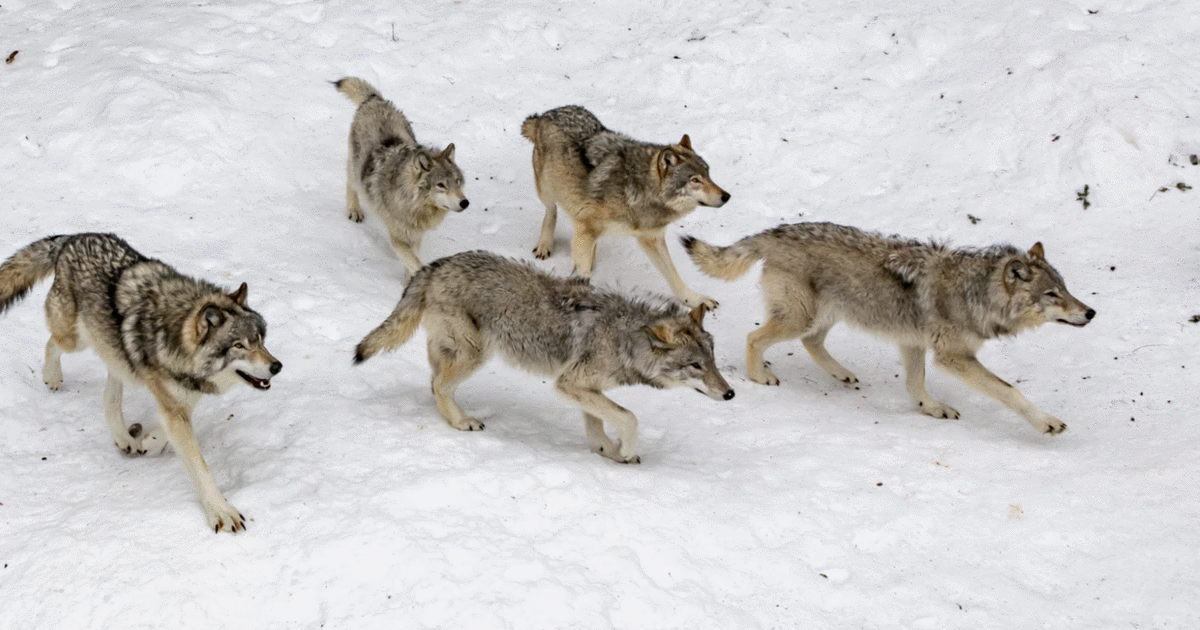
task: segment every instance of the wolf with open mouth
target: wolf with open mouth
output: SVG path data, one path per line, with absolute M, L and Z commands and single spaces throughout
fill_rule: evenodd
M 44 306 L 51 335 L 46 345 L 43 378 L 49 389 L 57 391 L 62 383 L 61 354 L 92 347 L 109 368 L 104 400 L 105 414 L 116 447 L 130 457 L 163 450 L 169 443 L 184 463 L 198 491 L 210 528 L 234 532 L 245 528 L 245 518 L 225 500 L 204 460 L 192 427 L 191 412 L 202 394 L 221 394 L 240 381 L 260 390 L 270 389 L 271 379 L 283 366 L 264 346 L 266 323 L 262 316 L 246 305 L 247 284 L 230 293 L 206 281 L 185 276 L 160 261 L 143 256 L 114 234 L 88 234 L 50 236 L 26 246 L 0 265 L 0 314 L 24 297 L 37 282 L 53 274 L 54 278 Z M 138 423 L 126 428 L 122 408 L 123 383 L 127 381 L 143 384 L 156 397 L 163 425 L 145 432 Z

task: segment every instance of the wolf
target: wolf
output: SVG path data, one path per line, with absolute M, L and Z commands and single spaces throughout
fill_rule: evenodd
M 428 358 L 432 369 L 432 388 L 439 411 L 458 430 L 482 430 L 485 424 L 465 414 L 454 399 L 455 389 L 496 351 L 518 367 L 554 378 L 556 392 L 582 409 L 591 450 L 620 463 L 639 463 L 637 417 L 602 394 L 605 390 L 624 385 L 648 385 L 658 388 L 689 386 L 716 400 L 731 400 L 735 395 L 714 364 L 712 336 L 701 327 L 706 306 L 687 310 L 674 302 L 631 299 L 590 285 L 584 278 L 555 278 L 528 265 L 481 251 L 470 251 L 433 261 L 414 275 L 392 313 L 357 345 L 353 363 L 359 364 L 382 351 L 389 351 L 408 341 L 420 324 L 426 329 Z M 604 431 L 605 422 L 616 429 L 618 440 L 613 442 Z
M 1039 242 L 1025 252 L 1005 243 L 981 249 L 967 248 L 953 249 L 942 243 L 891 237 L 831 223 L 802 223 L 779 226 L 719 248 L 687 235 L 681 240 L 690 257 L 705 274 L 730 281 L 746 273 L 757 260 L 763 260 L 762 288 L 768 317 L 763 326 L 747 335 L 746 362 L 751 381 L 774 386 L 780 381 L 764 364 L 763 351 L 779 341 L 799 337 L 815 362 L 836 379 L 853 386 L 859 380 L 829 355 L 823 343 L 830 328 L 842 320 L 898 343 L 906 372 L 906 389 L 924 414 L 940 418 L 958 419 L 959 411 L 931 397 L 925 387 L 925 353 L 932 350 L 935 364 L 975 389 L 1004 403 L 1042 433 L 1057 434 L 1067 429 L 1065 423 L 1033 406 L 1017 389 L 985 368 L 975 356 L 986 340 L 1013 335 L 1051 321 L 1083 328 L 1097 313 L 1069 293 L 1059 272 L 1047 262 L 1043 245 Z
M 245 517 L 224 498 L 203 458 L 191 422 L 192 411 L 202 394 L 221 394 L 239 382 L 266 391 L 283 366 L 264 346 L 266 324 L 262 316 L 247 306 L 247 284 L 230 293 L 208 282 L 185 276 L 160 261 L 146 257 L 114 234 L 83 234 L 50 236 L 23 247 L 0 266 L 0 315 L 25 296 L 36 283 L 53 274 L 54 278 L 44 306 L 51 335 L 45 346 L 44 383 L 55 392 L 63 382 L 60 354 L 92 347 L 109 368 L 103 409 L 115 445 L 128 457 L 161 452 L 168 443 L 181 458 L 199 494 L 208 524 L 216 532 L 245 530 Z M 141 383 L 153 394 L 162 417 L 162 427 L 145 432 L 139 423 L 126 428 L 122 408 L 123 383 Z
M 592 273 L 597 238 L 610 234 L 633 235 L 662 276 L 666 279 L 673 293 L 689 306 L 717 307 L 717 302 L 686 287 L 670 257 L 663 234 L 668 224 L 691 213 L 698 206 L 721 207 L 732 197 L 710 179 L 708 165 L 693 149 L 688 134 L 674 145 L 659 145 L 639 141 L 604 127 L 590 111 L 573 104 L 528 117 L 522 124 L 522 134 L 534 144 L 532 159 L 537 194 L 547 209 L 534 253 L 541 260 L 551 255 L 559 205 L 573 222 L 572 255 L 575 274 L 588 279 Z
M 332 83 L 358 107 L 350 129 L 346 193 L 348 219 L 354 222 L 363 222 L 363 205 L 370 208 L 387 229 L 392 246 L 410 276 L 420 268 L 419 250 L 424 233 L 439 226 L 449 211 L 462 212 L 470 203 L 463 193 L 464 177 L 454 160 L 455 146 L 452 142 L 441 150 L 419 145 L 407 118 L 366 81 L 355 77 L 345 77 Z

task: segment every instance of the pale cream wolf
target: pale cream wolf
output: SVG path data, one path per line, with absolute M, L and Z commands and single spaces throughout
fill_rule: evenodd
M 424 233 L 439 226 L 449 211 L 461 212 L 470 205 L 463 193 L 464 178 L 454 160 L 455 148 L 453 142 L 440 151 L 417 143 L 408 119 L 366 81 L 352 76 L 333 82 L 337 89 L 358 105 L 349 136 L 346 195 L 348 219 L 355 222 L 363 221 L 363 204 L 381 220 L 387 230 L 394 250 L 410 276 L 420 268 L 419 250 Z
M 117 448 L 130 457 L 160 451 L 169 443 L 184 463 L 199 494 L 210 528 L 234 532 L 245 529 L 245 518 L 223 497 L 203 458 L 192 427 L 191 412 L 202 394 L 220 394 L 239 382 L 264 391 L 283 366 L 263 346 L 267 327 L 262 317 L 246 305 L 246 283 L 230 294 L 210 283 L 184 276 L 160 261 L 146 258 L 111 233 L 46 237 L 20 250 L 0 266 L 0 314 L 17 302 L 41 279 L 54 275 L 45 306 L 51 336 L 45 348 L 44 380 L 51 390 L 58 390 L 62 382 L 61 354 L 92 346 L 109 368 L 104 398 L 105 417 Z M 138 423 L 126 428 L 121 407 L 124 381 L 140 383 L 154 394 L 164 426 L 145 432 Z
M 534 144 L 532 162 L 538 195 L 547 210 L 534 254 L 541 260 L 551 255 L 557 216 L 556 204 L 573 220 L 572 256 L 575 274 L 588 279 L 592 274 L 597 238 L 607 235 L 633 235 L 678 298 L 690 306 L 716 307 L 717 302 L 686 287 L 669 255 L 664 235 L 666 225 L 691 213 L 699 205 L 721 207 L 731 196 L 710 180 L 708 164 L 693 150 L 687 134 L 675 145 L 659 145 L 642 142 L 605 128 L 591 112 L 579 106 L 565 106 L 525 119 L 521 133 Z
M 779 341 L 800 337 L 815 362 L 840 381 L 853 385 L 858 379 L 829 355 L 823 343 L 829 328 L 843 320 L 898 343 L 907 373 L 906 388 L 923 413 L 936 417 L 957 419 L 960 412 L 932 398 L 925 389 L 925 351 L 932 350 L 936 364 L 974 388 L 1006 404 L 1042 433 L 1060 434 L 1067 425 L 1035 407 L 1015 388 L 980 365 L 975 354 L 986 340 L 1018 333 L 1051 321 L 1082 327 L 1091 321 L 1096 312 L 1069 294 L 1060 275 L 1046 260 L 1041 242 L 1024 252 L 1005 244 L 982 249 L 951 249 L 942 244 L 890 237 L 828 222 L 783 225 L 743 239 L 728 247 L 716 247 L 690 237 L 683 237 L 685 249 L 704 273 L 728 281 L 745 274 L 758 259 L 763 259 L 762 285 L 768 321 L 748 336 L 746 358 L 749 377 L 760 384 L 775 385 L 780 381 L 764 364 L 763 351 Z
M 626 298 L 616 293 L 595 288 L 582 278 L 559 279 L 525 264 L 475 250 L 436 260 L 417 272 L 391 315 L 356 346 L 355 365 L 407 342 L 420 324 L 426 328 L 428 357 L 432 370 L 432 388 L 439 410 L 452 427 L 462 430 L 483 430 L 483 422 L 466 415 L 454 400 L 455 389 L 496 351 L 520 368 L 555 378 L 555 391 L 582 408 L 591 450 L 621 463 L 639 463 L 637 418 L 602 394 L 617 386 L 642 384 L 660 388 L 689 386 L 714 399 L 728 400 L 735 396 L 714 363 L 712 337 L 701 327 L 706 306 L 689 311 L 664 299 L 661 304 Z M 604 423 L 615 426 L 619 438 L 615 443 L 604 433 Z

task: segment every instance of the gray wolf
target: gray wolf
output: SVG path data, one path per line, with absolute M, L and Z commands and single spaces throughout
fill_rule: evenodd
M 676 296 L 690 306 L 717 307 L 717 302 L 686 287 L 669 255 L 663 233 L 668 224 L 691 213 L 697 206 L 720 207 L 731 197 L 710 179 L 708 164 L 693 150 L 687 134 L 675 145 L 659 145 L 642 142 L 605 128 L 594 115 L 580 106 L 565 106 L 525 119 L 521 133 L 534 144 L 532 161 L 538 196 L 547 209 L 534 254 L 541 260 L 551 255 L 559 205 L 573 222 L 572 255 L 575 274 L 588 279 L 592 272 L 597 238 L 612 234 L 634 236 Z
M 409 283 L 391 315 L 356 346 L 355 365 L 382 351 L 389 351 L 408 341 L 420 324 L 426 329 L 428 358 L 432 369 L 432 387 L 439 411 L 454 429 L 481 430 L 485 424 L 465 414 L 454 399 L 455 389 L 496 351 L 519 368 L 555 378 L 555 391 L 582 408 L 591 450 L 621 463 L 639 463 L 637 418 L 601 393 L 616 386 L 641 384 L 659 388 L 689 386 L 715 399 L 728 400 L 735 396 L 714 363 L 712 337 L 701 326 L 706 307 L 700 306 L 688 311 L 674 302 L 635 300 L 591 286 L 584 278 L 556 278 L 525 264 L 480 251 L 471 251 L 436 260 L 419 271 Z M 604 433 L 604 423 L 616 428 L 619 438 L 615 443 Z
M 44 307 L 51 336 L 45 347 L 44 382 L 56 392 L 63 382 L 60 354 L 92 347 L 109 368 L 103 408 L 115 445 L 129 457 L 160 451 L 169 443 L 182 460 L 198 492 L 210 528 L 234 532 L 245 529 L 245 519 L 222 495 L 204 459 L 192 428 L 191 413 L 202 394 L 220 394 L 239 382 L 264 391 L 283 366 L 265 348 L 266 321 L 246 304 L 247 284 L 230 293 L 207 282 L 184 276 L 162 262 L 144 256 L 112 233 L 49 236 L 22 248 L 0 266 L 0 314 L 15 304 L 41 279 L 54 276 Z M 162 427 L 145 432 L 138 423 L 126 429 L 122 408 L 123 383 L 127 381 L 143 384 L 154 396 L 162 418 Z
M 749 379 L 770 386 L 780 381 L 764 364 L 763 351 L 780 341 L 799 337 L 815 362 L 838 380 L 854 385 L 858 379 L 829 355 L 823 343 L 829 328 L 842 320 L 898 343 L 907 374 L 906 388 L 923 413 L 936 417 L 957 419 L 960 412 L 932 398 L 925 389 L 925 352 L 931 349 L 935 364 L 970 386 L 1006 404 L 1042 433 L 1059 434 L 1067 427 L 1062 421 L 1039 410 L 1011 385 L 982 366 L 975 355 L 985 341 L 1053 322 L 1082 327 L 1091 321 L 1096 312 L 1068 293 L 1062 277 L 1046 260 L 1041 242 L 1024 252 L 1010 245 L 997 245 L 982 249 L 952 249 L 943 244 L 886 236 L 832 223 L 800 223 L 780 226 L 743 239 L 727 247 L 717 247 L 688 236 L 681 239 L 689 255 L 705 274 L 730 281 L 744 274 L 758 260 L 763 260 L 762 288 L 768 317 L 764 325 L 748 335 L 746 357 Z
M 363 222 L 363 204 L 376 215 L 387 229 L 392 246 L 410 276 L 420 268 L 419 251 L 424 233 L 439 226 L 449 211 L 462 212 L 470 204 L 463 192 L 463 175 L 454 160 L 455 148 L 453 142 L 440 151 L 417 143 L 408 119 L 366 81 L 355 77 L 346 77 L 334 82 L 335 87 L 358 106 L 350 129 L 346 193 L 348 218 L 354 222 Z

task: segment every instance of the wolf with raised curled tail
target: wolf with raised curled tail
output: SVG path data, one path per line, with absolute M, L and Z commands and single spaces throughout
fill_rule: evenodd
M 346 192 L 347 216 L 352 222 L 363 222 L 365 206 L 383 223 L 395 252 L 411 277 L 422 265 L 418 256 L 424 234 L 440 225 L 449 211 L 462 212 L 470 204 L 463 191 L 464 176 L 454 160 L 455 146 L 452 142 L 442 150 L 417 143 L 410 123 L 404 114 L 367 82 L 357 77 L 346 77 L 334 82 L 336 88 L 358 106 L 350 129 Z

